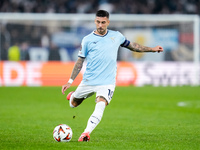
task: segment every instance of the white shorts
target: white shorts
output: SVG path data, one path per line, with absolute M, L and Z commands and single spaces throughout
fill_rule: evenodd
M 87 98 L 91 96 L 95 93 L 96 93 L 96 97 L 101 96 L 102 96 L 107 100 L 108 104 L 109 104 L 111 100 L 115 89 L 115 85 L 107 85 L 93 86 L 85 85 L 81 83 L 79 84 L 81 85 L 79 85 L 74 93 L 74 97 L 77 98 Z

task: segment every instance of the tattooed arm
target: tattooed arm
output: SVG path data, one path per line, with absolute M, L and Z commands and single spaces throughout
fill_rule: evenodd
M 83 65 L 84 59 L 86 58 L 79 57 L 77 61 L 74 66 L 70 79 L 67 84 L 66 84 L 62 86 L 62 93 L 65 94 L 64 92 L 70 87 L 73 81 L 77 76 L 81 70 Z M 72 82 L 69 81 L 72 80 Z
M 157 46 L 153 48 L 140 45 L 140 44 L 133 42 L 132 44 L 130 41 L 130 43 L 127 47 L 129 50 L 137 52 L 163 52 L 163 48 L 161 46 Z
M 73 79 L 74 80 L 77 76 L 81 70 L 83 65 L 84 59 L 86 58 L 79 57 L 78 58 L 77 62 L 76 62 L 71 75 L 71 79 Z

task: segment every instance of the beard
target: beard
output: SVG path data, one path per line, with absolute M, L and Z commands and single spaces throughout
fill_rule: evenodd
M 97 30 L 99 34 L 100 34 L 104 35 L 106 31 L 107 30 L 105 30 L 102 28 L 98 28 Z

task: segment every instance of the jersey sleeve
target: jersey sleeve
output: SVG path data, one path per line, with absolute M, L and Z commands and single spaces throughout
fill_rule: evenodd
M 88 48 L 87 47 L 87 43 L 85 39 L 83 37 L 83 39 L 81 43 L 81 47 L 78 54 L 78 57 L 83 57 L 84 59 L 87 55 Z
M 126 47 L 130 44 L 130 41 L 126 39 L 124 35 L 119 32 L 121 39 L 121 45 L 119 46 Z

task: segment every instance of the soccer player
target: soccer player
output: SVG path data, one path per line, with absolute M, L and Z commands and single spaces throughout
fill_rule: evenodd
M 84 73 L 83 78 L 80 84 L 75 91 L 76 92 L 71 92 L 66 96 L 69 101 L 69 105 L 73 108 L 78 106 L 87 98 L 95 93 L 96 93 L 96 105 L 94 111 L 88 120 L 87 125 L 84 131 L 79 138 L 78 141 L 89 141 L 91 133 L 99 123 L 101 121 L 104 111 L 105 107 L 109 104 L 112 98 L 115 88 L 115 81 L 117 65 L 117 55 L 119 46 L 125 47 L 132 51 L 139 52 L 162 52 L 163 50 L 162 46 L 157 46 L 153 48 L 140 45 L 136 43 L 131 42 L 124 37 L 120 32 L 106 29 L 108 28 L 110 22 L 109 19 L 109 13 L 104 10 L 97 11 L 95 20 L 96 28 L 93 32 L 83 38 L 81 45 L 81 48 L 78 54 L 78 58 L 75 64 L 70 78 L 66 84 L 62 86 L 62 93 L 65 94 L 64 92 L 69 88 L 76 77 L 79 73 L 83 65 L 84 60 L 87 60 L 86 70 Z

